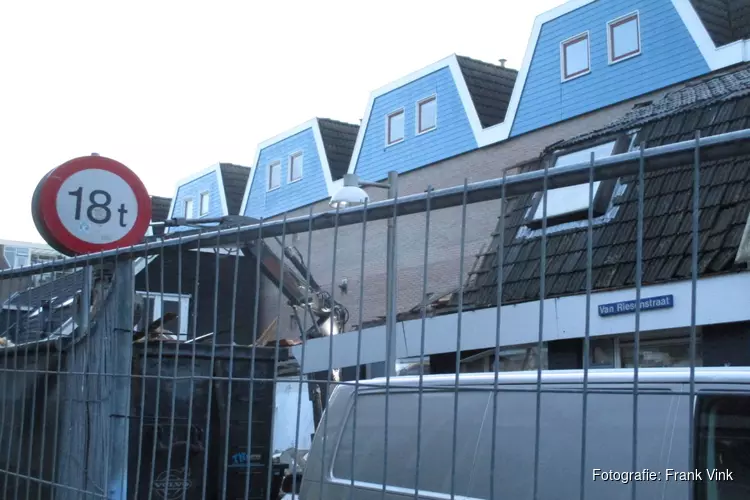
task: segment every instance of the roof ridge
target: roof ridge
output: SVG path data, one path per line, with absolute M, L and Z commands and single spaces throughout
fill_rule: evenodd
M 467 56 L 460 55 L 456 54 L 457 59 L 465 59 L 469 61 L 474 62 L 497 69 L 506 71 L 511 72 L 518 73 L 518 70 L 504 66 L 496 65 L 498 64 L 491 63 L 478 59 Z
M 317 117 L 318 122 L 319 121 L 323 121 L 335 124 L 353 127 L 359 128 L 361 126 L 360 125 L 333 119 L 324 117 Z
M 247 169 L 251 169 L 251 167 L 243 165 L 233 163 L 225 162 L 220 162 L 219 165 L 221 167 L 237 167 Z
M 686 82 L 681 86 L 648 103 L 640 106 L 636 103 L 632 108 L 619 118 L 600 128 L 577 136 L 564 142 L 568 145 L 576 144 L 591 138 L 632 128 L 639 128 L 656 121 L 709 106 L 740 98 L 745 94 L 750 93 L 750 63 L 740 66 L 735 66 L 731 70 L 723 71 L 710 77 L 705 76 Z

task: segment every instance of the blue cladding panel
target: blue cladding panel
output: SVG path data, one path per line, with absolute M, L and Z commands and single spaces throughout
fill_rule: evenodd
M 326 183 L 317 149 L 315 138 L 312 129 L 308 129 L 265 148 L 261 151 L 252 180 L 252 184 L 244 215 L 257 218 L 264 217 L 271 217 L 324 199 L 328 194 Z M 290 183 L 288 179 L 289 163 L 290 156 L 297 152 L 303 152 L 303 176 L 301 180 Z M 281 187 L 272 191 L 267 190 L 269 165 L 277 161 L 281 161 Z
M 356 172 L 361 178 L 374 181 L 386 178 L 388 170 L 397 170 L 400 174 L 476 148 L 477 144 L 451 74 L 449 68 L 444 68 L 379 97 L 374 102 L 356 166 Z M 433 94 L 437 94 L 437 128 L 421 135 L 416 135 L 416 102 Z M 386 121 L 387 115 L 402 107 L 405 112 L 405 140 L 389 147 L 385 147 Z
M 210 193 L 209 198 L 209 212 L 205 217 L 219 217 L 223 215 L 223 209 L 220 196 L 218 182 L 216 173 L 213 171 L 207 174 L 178 187 L 175 197 L 173 217 L 199 218 L 200 193 L 208 191 Z M 193 198 L 193 214 L 184 214 L 184 203 L 189 198 Z M 195 229 L 186 227 L 177 227 L 175 228 L 170 228 L 169 232 Z
M 517 135 L 632 98 L 710 72 L 708 66 L 670 0 L 599 0 L 543 25 L 531 64 L 511 134 Z M 607 22 L 636 10 L 640 12 L 642 54 L 635 57 L 610 65 L 608 61 Z M 590 31 L 591 73 L 567 82 L 561 82 L 560 61 L 560 42 L 585 31 Z

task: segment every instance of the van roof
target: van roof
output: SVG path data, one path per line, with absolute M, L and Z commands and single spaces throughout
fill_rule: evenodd
M 698 383 L 750 383 L 750 367 L 695 367 L 694 381 Z M 651 383 L 690 383 L 690 367 L 685 368 L 639 368 L 637 381 Z M 592 383 L 632 383 L 634 379 L 634 369 L 588 369 L 588 381 Z M 584 383 L 584 370 L 551 370 L 541 372 L 541 382 L 547 384 Z M 497 383 L 501 385 L 537 383 L 538 371 L 525 371 L 521 372 L 498 372 Z M 496 373 L 487 373 L 465 373 L 459 375 L 459 385 L 494 385 Z M 456 382 L 455 374 L 443 374 L 441 375 L 424 375 L 423 386 L 454 386 Z M 392 377 L 389 385 L 400 387 L 411 387 L 419 385 L 420 375 Z M 359 382 L 361 386 L 386 386 L 387 378 L 378 378 Z

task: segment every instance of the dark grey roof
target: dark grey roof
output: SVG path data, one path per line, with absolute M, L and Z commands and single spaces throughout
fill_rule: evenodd
M 514 70 L 462 56 L 457 56 L 458 62 L 481 123 L 482 127 L 486 128 L 504 122 L 505 116 L 518 72 Z
M 45 305 L 37 310 L 30 311 L 22 310 L 0 309 L 0 337 L 8 338 L 16 344 L 41 340 L 54 333 L 71 318 L 74 306 L 72 303 L 69 305 L 56 301 Z
M 691 278 L 692 165 L 676 165 L 670 169 L 647 173 L 645 179 L 643 222 L 643 285 Z M 750 155 L 701 164 L 699 248 L 699 272 L 701 276 L 737 271 L 745 267 L 733 263 L 750 208 Z M 652 147 L 692 138 L 698 129 L 706 136 L 747 128 L 750 122 L 750 81 L 742 68 L 732 77 L 724 75 L 721 81 L 734 83 L 720 86 L 713 78 L 697 85 L 688 94 L 713 96 L 699 101 L 685 97 L 683 108 L 674 103 L 674 97 L 652 104 L 654 113 L 645 113 L 641 122 L 636 119 L 627 122 L 630 128 L 639 128 L 636 140 Z M 617 210 L 610 220 L 593 227 L 592 279 L 594 290 L 634 287 L 636 262 L 637 180 L 633 175 L 618 179 L 624 189 L 614 196 L 612 203 Z M 504 224 L 503 303 L 513 303 L 539 299 L 541 238 L 519 235 L 526 213 L 533 204 L 534 194 L 509 199 Z M 548 234 L 546 238 L 546 298 L 585 292 L 587 260 L 587 229 L 584 225 Z M 469 307 L 496 306 L 499 233 L 502 227 L 499 221 L 490 251 L 479 257 L 478 266 L 467 284 L 464 300 Z M 587 145 L 579 139 L 554 146 L 561 149 L 573 145 L 580 148 Z M 540 169 L 544 157 L 527 165 L 527 169 Z M 611 138 L 618 136 L 611 127 L 607 127 Z
M 359 129 L 358 125 L 351 124 L 325 118 L 319 118 L 318 121 L 321 135 L 331 174 L 333 180 L 337 180 L 343 177 L 347 172 L 354 148 Z
M 78 291 L 82 289 L 83 279 L 82 270 L 61 276 L 57 279 L 12 295 L 0 308 L 0 337 L 6 337 L 17 343 L 38 340 L 54 332 L 70 318 L 74 309 L 74 303 L 68 299 L 73 299 Z
M 630 111 L 604 128 L 581 135 L 571 140 L 569 144 L 586 141 L 596 137 L 600 137 L 621 131 L 637 128 L 653 121 L 661 120 L 667 117 L 695 109 L 699 110 L 707 106 L 723 100 L 735 98 L 750 93 L 750 64 L 746 64 L 705 76 L 689 82 L 682 87 L 673 91 L 656 101 L 646 101 L 638 104 Z
M 18 306 L 28 308 L 35 308 L 40 306 L 44 302 L 56 297 L 56 302 L 62 302 L 75 295 L 76 292 L 82 288 L 83 280 L 83 274 L 81 270 L 63 275 L 52 281 L 47 282 L 39 286 L 31 288 L 13 295 L 6 301 L 5 305 Z
M 750 34 L 750 0 L 690 0 L 715 44 L 721 46 L 740 40 L 746 39 Z
M 156 196 L 151 196 L 152 210 L 152 221 L 157 222 L 164 221 L 168 217 L 172 199 L 164 197 Z
M 220 165 L 227 205 L 228 215 L 235 215 L 239 214 L 246 187 L 249 177 L 251 169 L 247 167 L 226 163 L 221 163 Z
M 172 199 L 170 198 L 155 196 L 151 196 L 152 210 L 152 215 L 151 222 L 160 222 L 166 220 L 168 217 Z M 155 226 L 152 228 L 155 236 L 162 236 L 164 232 L 164 226 Z

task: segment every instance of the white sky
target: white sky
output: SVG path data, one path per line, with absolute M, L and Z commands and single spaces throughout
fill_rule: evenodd
M 454 53 L 492 62 L 506 57 L 508 67 L 519 69 L 535 16 L 564 2 L 560 0 L 469 0 L 437 2 L 420 0 L 212 1 L 1 1 L 0 7 L 0 239 L 42 242 L 31 219 L 30 202 L 35 185 L 49 170 L 70 159 L 96 152 L 124 163 L 139 175 L 152 195 L 173 196 L 176 181 L 220 161 L 251 166 L 258 143 L 315 116 L 359 123 L 372 90 Z

